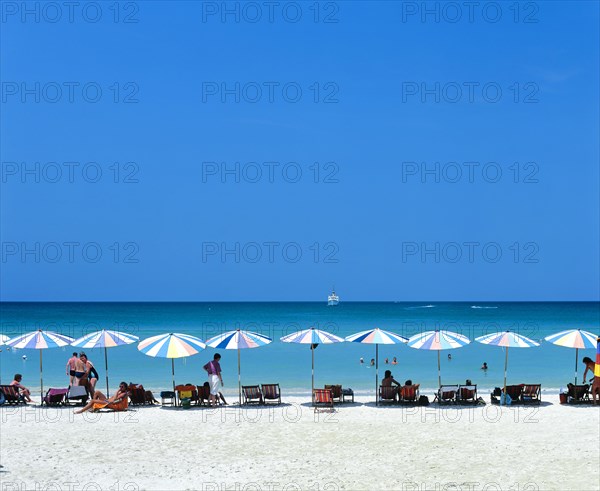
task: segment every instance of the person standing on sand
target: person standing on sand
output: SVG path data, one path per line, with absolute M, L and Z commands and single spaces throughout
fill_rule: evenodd
M 75 376 L 78 357 L 76 352 L 74 352 L 71 357 L 68 361 L 66 367 L 66 373 L 69 377 L 70 382 L 69 383 L 70 386 L 72 386 L 74 381 Z
M 222 380 L 221 369 L 219 362 L 221 358 L 220 354 L 216 353 L 213 358 L 213 361 L 207 363 L 203 368 L 207 371 L 209 380 L 210 388 L 209 405 L 218 405 L 219 391 L 220 386 L 224 385 Z
M 589 380 L 592 384 L 591 389 L 593 404 L 596 404 L 596 396 L 599 395 L 599 404 L 600 402 L 600 377 L 593 377 Z M 586 384 L 586 377 L 588 370 L 592 372 L 593 376 L 595 372 L 595 368 L 596 364 L 588 357 L 584 357 L 582 360 L 586 367 L 583 376 L 583 383 Z

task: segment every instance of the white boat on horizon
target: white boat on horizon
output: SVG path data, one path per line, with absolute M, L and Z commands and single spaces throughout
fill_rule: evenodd
M 339 303 L 339 296 L 336 294 L 334 288 L 331 293 L 328 297 L 327 305 L 330 306 L 337 306 Z

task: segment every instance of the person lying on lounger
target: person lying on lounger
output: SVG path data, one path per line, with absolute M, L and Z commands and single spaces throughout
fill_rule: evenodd
M 96 391 L 93 397 L 86 406 L 75 412 L 75 414 L 80 414 L 88 410 L 96 411 L 103 408 L 110 409 L 114 411 L 123 411 L 127 410 L 128 404 L 128 387 L 125 382 L 121 382 L 118 391 L 108 399 L 101 391 Z

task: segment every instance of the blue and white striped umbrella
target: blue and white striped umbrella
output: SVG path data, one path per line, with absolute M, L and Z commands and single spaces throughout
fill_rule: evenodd
M 375 328 L 370 330 L 360 332 L 346 337 L 346 341 L 370 344 L 376 344 L 376 373 L 375 382 L 376 406 L 378 403 L 378 399 L 377 395 L 378 391 L 378 344 L 399 344 L 406 343 L 408 339 L 395 333 L 383 330 L 379 328 Z
M 280 338 L 282 342 L 305 344 L 311 344 L 312 362 L 311 373 L 312 387 L 311 398 L 314 393 L 314 351 L 318 344 L 331 344 L 345 341 L 344 339 L 331 333 L 312 327 L 308 329 L 295 332 Z
M 172 374 L 173 390 L 175 390 L 174 367 L 174 359 L 178 358 L 191 356 L 206 348 L 206 344 L 201 339 L 190 335 L 178 333 L 167 333 L 148 338 L 141 341 L 138 345 L 138 350 L 144 354 L 153 357 L 170 358 L 172 361 Z
M 333 343 L 344 342 L 344 339 L 329 332 L 313 328 L 309 328 L 309 329 L 298 331 L 285 336 L 279 339 L 283 342 L 306 344 L 329 344 Z
M 504 394 L 506 394 L 506 381 L 507 375 L 508 353 L 509 348 L 526 348 L 539 346 L 539 343 L 526 337 L 511 331 L 504 331 L 481 336 L 476 338 L 475 341 L 494 346 L 500 346 L 505 348 L 504 386 Z
M 104 348 L 106 377 L 107 397 L 109 396 L 109 380 L 108 371 L 107 348 L 119 346 L 133 343 L 139 340 L 137 336 L 121 332 L 108 330 L 101 330 L 86 335 L 72 342 L 71 345 L 85 349 Z
M 475 339 L 479 343 L 510 348 L 526 348 L 539 346 L 539 343 L 526 337 L 511 331 L 504 331 L 481 336 Z
M 73 338 L 49 331 L 38 330 L 10 339 L 4 343 L 8 346 L 20 349 L 38 349 L 40 352 L 40 390 L 42 401 L 44 396 L 43 389 L 43 374 L 42 351 L 44 349 L 68 346 L 73 340 Z
M 272 339 L 261 334 L 243 330 L 237 329 L 220 334 L 209 339 L 206 344 L 211 347 L 217 349 L 236 349 L 238 356 L 238 387 L 239 403 L 241 406 L 241 369 L 240 350 L 260 347 L 271 343 Z
M 432 350 L 437 350 L 438 372 L 438 379 L 439 387 L 441 388 L 440 350 L 459 348 L 468 345 L 471 341 L 465 336 L 461 334 L 443 330 L 436 330 L 416 334 L 408 340 L 408 346 L 415 349 Z
M 572 329 L 559 332 L 546 337 L 545 340 L 562 347 L 574 348 L 576 349 L 575 356 L 575 385 L 577 385 L 578 370 L 578 366 L 577 362 L 579 349 L 592 349 L 596 348 L 596 342 L 597 336 L 589 332 L 578 329 Z M 575 395 L 577 396 L 577 391 L 575 391 Z

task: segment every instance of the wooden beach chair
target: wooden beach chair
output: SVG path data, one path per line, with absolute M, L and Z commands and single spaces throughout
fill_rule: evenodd
M 567 397 L 568 397 L 567 401 L 571 404 L 584 403 L 591 403 L 590 394 L 590 384 L 579 385 L 575 385 L 570 383 L 566 385 L 568 390 Z
M 251 386 L 242 386 L 243 405 L 258 404 L 263 404 L 263 399 L 261 391 L 258 385 Z
M 477 388 L 477 384 L 471 385 L 460 385 L 458 393 L 458 397 L 457 402 L 460 404 L 478 404 Z
M 142 385 L 130 383 L 128 387 L 129 398 L 132 405 L 145 405 L 146 403 L 145 391 Z
M 161 405 L 164 406 L 175 406 L 176 404 L 176 392 L 172 391 L 161 391 L 160 393 L 161 401 Z
M 379 403 L 397 403 L 399 399 L 398 394 L 399 390 L 399 386 L 379 386 Z
M 330 390 L 332 393 L 333 402 L 335 403 L 339 403 L 343 402 L 342 395 L 342 386 L 340 385 L 325 385 L 324 388 L 326 390 Z
M 541 400 L 541 384 L 524 384 L 523 389 L 521 393 L 521 402 L 524 404 L 540 404 Z
M 210 387 L 207 382 L 206 384 L 197 386 L 198 404 L 199 405 L 208 405 L 210 400 Z
M 523 385 L 507 385 L 506 388 L 506 393 L 510 396 L 511 400 L 511 404 L 517 404 L 522 401 L 521 400 L 521 396 L 523 389 Z
M 261 384 L 261 389 L 263 397 L 264 402 L 266 405 L 269 401 L 274 404 L 281 404 L 281 393 L 280 389 L 279 384 Z
M 406 385 L 401 387 L 399 392 L 400 396 L 400 402 L 404 404 L 414 404 L 418 403 L 419 395 L 419 389 L 418 385 L 414 385 L 406 386 Z
M 313 389 L 313 404 L 315 413 L 320 412 L 335 412 L 333 398 L 331 390 L 325 389 Z
M 10 385 L 0 385 L 0 390 L 4 395 L 4 403 L 10 405 L 25 404 L 25 399 L 20 393 L 17 387 Z
M 459 390 L 459 385 L 442 385 L 435 396 L 434 403 L 437 399 L 438 404 L 457 404 L 457 397 Z

